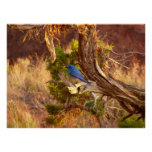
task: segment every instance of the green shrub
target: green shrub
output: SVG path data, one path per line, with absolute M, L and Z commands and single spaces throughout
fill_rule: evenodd
M 49 104 L 47 105 L 46 106 L 47 112 L 51 115 L 57 115 L 60 111 L 62 108 L 62 106 L 60 105 Z
M 130 117 L 124 121 L 121 121 L 122 117 L 121 120 L 119 117 L 118 122 L 120 128 L 145 128 L 145 121 L 144 123 L 142 119 L 141 119 L 137 121 L 138 117 L 135 115 L 134 115 Z
M 49 124 L 56 125 L 56 126 L 60 125 L 61 119 L 62 121 L 63 116 L 59 116 L 59 117 L 55 115 L 51 115 L 49 116 L 45 119 L 47 124 Z
M 46 118 L 45 119 L 47 124 L 49 124 L 56 125 L 56 126 L 60 125 L 61 121 L 63 117 L 63 116 L 59 114 L 62 108 L 62 106 L 60 105 L 48 104 L 44 107 L 46 107 L 47 111 L 49 114 L 50 115 Z

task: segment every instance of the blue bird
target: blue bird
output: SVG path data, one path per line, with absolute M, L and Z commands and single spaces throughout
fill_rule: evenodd
M 65 67 L 68 69 L 68 74 L 71 79 L 75 81 L 82 81 L 90 85 L 92 85 L 87 81 L 86 81 L 80 71 L 73 65 L 69 65 Z

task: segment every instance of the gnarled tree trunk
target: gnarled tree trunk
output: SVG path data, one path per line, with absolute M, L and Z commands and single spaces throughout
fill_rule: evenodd
M 85 72 L 83 74 L 90 80 L 96 82 L 96 83 L 101 94 L 108 96 L 117 100 L 120 104 L 129 114 L 128 116 L 130 116 L 133 114 L 141 114 L 140 118 L 144 118 L 145 116 L 145 90 L 126 84 L 120 81 L 115 79 L 109 74 L 105 74 L 101 69 L 98 64 L 97 57 L 97 47 L 96 42 L 97 38 L 96 31 L 96 26 L 94 25 L 89 25 L 84 28 L 80 27 L 79 38 L 79 54 L 78 52 L 79 63 L 83 72 Z

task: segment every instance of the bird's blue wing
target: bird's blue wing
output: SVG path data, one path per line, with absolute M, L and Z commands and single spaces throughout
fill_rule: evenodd
M 77 69 L 71 69 L 73 70 L 69 70 L 69 74 L 83 81 L 84 81 L 84 78 L 80 71 Z
M 89 82 L 84 79 L 82 74 L 80 73 L 81 74 L 76 76 L 71 73 L 69 73 L 71 76 L 76 78 L 90 85 L 91 85 Z
M 74 66 L 71 67 L 73 68 L 68 68 L 68 72 L 69 76 L 75 77 L 76 78 L 90 85 L 92 85 L 90 83 L 85 80 L 84 79 L 84 78 L 80 71 Z

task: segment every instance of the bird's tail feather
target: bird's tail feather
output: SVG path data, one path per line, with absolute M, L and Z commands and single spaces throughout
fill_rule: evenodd
M 87 81 L 83 80 L 83 82 L 87 83 L 88 85 L 92 85 Z

